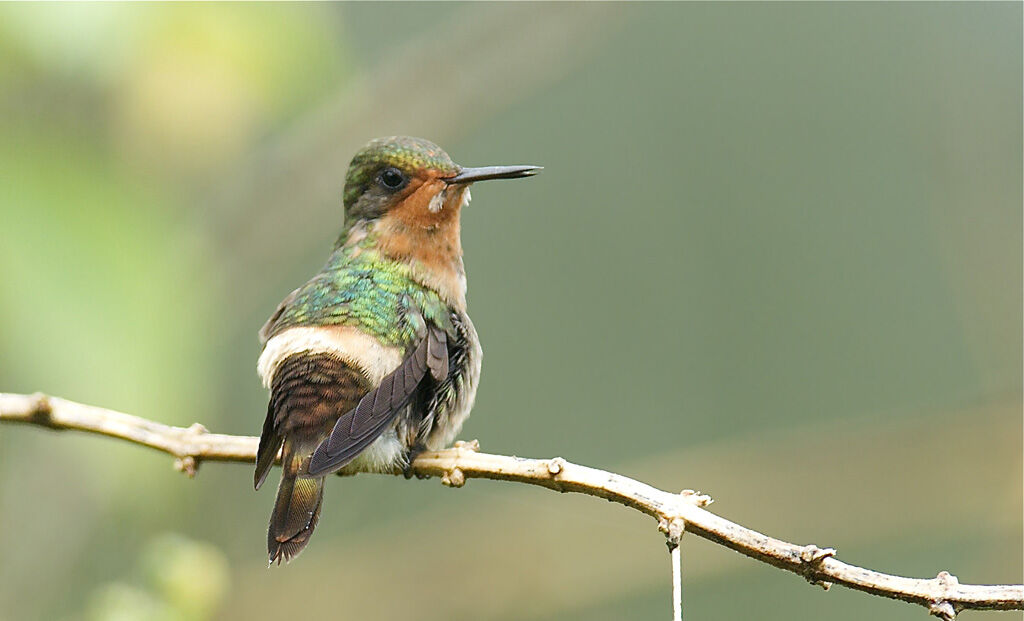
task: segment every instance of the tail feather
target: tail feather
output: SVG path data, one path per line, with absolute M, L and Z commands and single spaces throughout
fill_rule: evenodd
M 255 489 L 259 490 L 273 466 L 284 439 L 278 432 L 275 423 L 275 419 L 272 400 L 266 417 L 258 448 L 254 479 Z
M 323 500 L 324 478 L 296 477 L 297 468 L 286 466 L 279 485 L 274 509 L 271 516 L 268 532 L 268 550 L 270 563 L 288 562 L 306 546 L 317 524 Z

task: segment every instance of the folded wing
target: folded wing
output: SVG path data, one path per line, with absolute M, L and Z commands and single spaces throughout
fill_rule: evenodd
M 389 426 L 410 401 L 428 373 L 437 382 L 443 381 L 448 375 L 448 351 L 446 334 L 442 329 L 431 325 L 408 357 L 374 389 L 362 397 L 357 406 L 340 417 L 328 437 L 314 451 L 309 466 L 309 476 L 320 476 L 343 467 L 373 443 Z

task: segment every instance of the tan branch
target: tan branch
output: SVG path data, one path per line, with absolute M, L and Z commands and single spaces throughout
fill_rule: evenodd
M 413 472 L 420 476 L 438 476 L 445 485 L 460 487 L 470 478 L 512 481 L 599 497 L 631 507 L 658 520 L 660 530 L 667 535 L 671 549 L 684 530 L 766 563 L 799 574 L 812 583 L 826 587 L 837 584 L 876 595 L 919 604 L 940 618 L 951 620 L 960 610 L 1024 610 L 1024 585 L 965 585 L 946 571 L 931 579 L 916 579 L 890 575 L 844 563 L 835 558 L 835 549 L 784 542 L 735 524 L 702 508 L 711 502 L 710 497 L 688 490 L 675 495 L 620 475 L 568 462 L 560 457 L 543 460 L 479 453 L 477 443 L 457 443 L 455 448 L 421 454 L 413 463 Z M 193 477 L 201 461 L 254 462 L 258 441 L 255 437 L 212 434 L 199 424 L 186 428 L 168 426 L 131 415 L 38 394 L 28 395 L 0 393 L 0 422 L 33 424 L 57 430 L 76 430 L 102 434 L 160 450 L 176 457 L 176 467 Z

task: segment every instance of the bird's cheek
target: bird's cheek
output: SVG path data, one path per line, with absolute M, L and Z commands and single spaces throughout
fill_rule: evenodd
M 471 199 L 471 193 L 468 185 L 461 185 L 457 186 L 449 186 L 446 190 L 444 199 L 445 209 L 451 210 L 456 213 L 464 207 L 468 205 Z
M 428 204 L 428 210 L 432 213 L 437 213 L 443 209 L 445 204 L 445 196 L 449 190 L 443 190 L 433 195 Z

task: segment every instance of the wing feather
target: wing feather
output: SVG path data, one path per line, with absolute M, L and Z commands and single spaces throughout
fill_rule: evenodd
M 435 326 L 429 326 L 426 334 L 397 369 L 383 379 L 377 387 L 362 397 L 358 404 L 339 418 L 328 438 L 321 442 L 314 452 L 309 465 L 309 475 L 318 476 L 343 467 L 369 446 L 382 434 L 411 399 L 429 370 L 432 377 L 438 381 L 447 377 L 448 365 L 447 342 L 445 332 Z
M 426 359 L 426 363 L 430 370 L 432 375 L 437 382 L 442 382 L 447 378 L 448 372 L 448 360 L 447 337 L 444 331 L 437 329 L 430 329 L 427 337 L 428 345 L 428 355 Z

